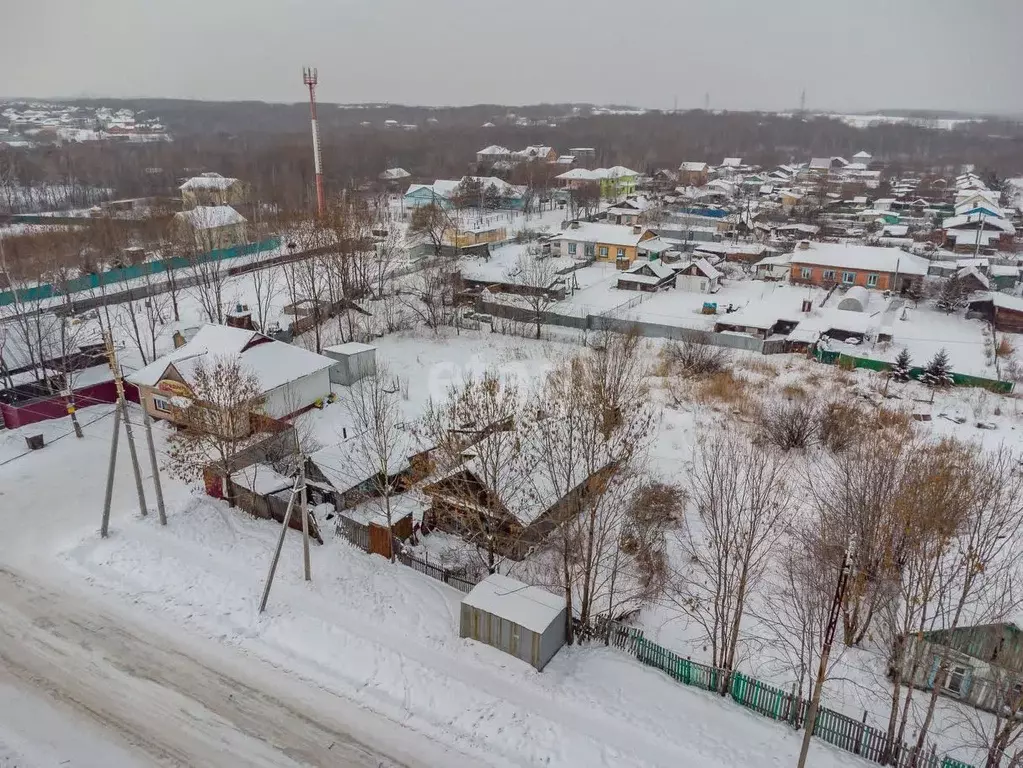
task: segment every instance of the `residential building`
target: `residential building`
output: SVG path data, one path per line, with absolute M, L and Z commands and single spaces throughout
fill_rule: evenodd
M 629 197 L 606 210 L 607 219 L 608 223 L 622 224 L 631 226 L 638 224 L 645 218 L 644 214 L 650 207 L 649 201 L 644 197 Z
M 639 244 L 656 236 L 653 231 L 640 225 L 629 226 L 601 223 L 571 222 L 566 230 L 550 240 L 552 250 L 558 247 L 561 256 L 580 259 L 592 259 L 598 261 L 613 262 L 621 269 L 627 269 L 637 257 L 637 249 Z
M 698 258 L 693 261 L 683 265 L 677 270 L 676 287 L 682 290 L 705 293 L 716 293 L 720 287 L 720 282 L 723 275 L 704 258 Z
M 185 408 L 204 405 L 194 402 L 197 371 L 225 359 L 237 360 L 242 372 L 254 376 L 258 384 L 259 394 L 254 409 L 276 419 L 288 418 L 309 408 L 330 394 L 330 370 L 335 361 L 297 346 L 274 340 L 258 332 L 208 323 L 189 341 L 127 377 L 140 391 L 140 402 L 150 416 L 180 424 L 188 423 L 183 416 Z M 244 418 L 227 419 L 236 438 L 245 437 L 252 430 L 247 412 Z
M 903 668 L 890 672 L 900 675 L 904 683 L 928 690 L 939 689 L 939 694 L 976 708 L 1001 715 L 1020 711 L 1020 698 L 1023 694 L 1023 632 L 1015 623 L 997 623 L 938 630 L 897 638 L 895 642 L 905 644 L 900 655 L 905 661 Z
M 837 284 L 849 286 L 858 285 L 868 288 L 901 292 L 921 283 L 928 270 L 928 261 L 922 258 L 897 249 L 854 244 L 811 243 L 805 240 L 800 242 L 792 255 L 790 266 L 790 282 L 798 284 L 806 284 L 826 287 Z
M 521 150 L 514 152 L 514 157 L 519 160 L 529 162 L 537 161 L 542 162 L 552 162 L 558 159 L 558 154 L 553 147 L 542 145 L 530 145 Z
M 707 183 L 710 169 L 708 163 L 697 161 L 685 161 L 679 167 L 679 183 L 683 186 L 702 186 Z
M 658 260 L 637 261 L 629 268 L 618 275 L 617 287 L 622 290 L 635 290 L 649 292 L 654 292 L 674 287 L 676 283 L 676 270 Z
M 432 185 L 418 184 L 411 184 L 403 197 L 405 208 L 414 208 L 432 204 L 445 209 L 454 207 L 456 202 L 455 198 L 460 188 L 467 181 L 477 185 L 482 194 L 484 205 L 492 205 L 496 208 L 518 210 L 525 206 L 525 188 L 513 185 L 497 177 L 489 176 L 466 176 L 458 180 L 436 180 Z M 478 206 L 480 202 L 474 199 L 466 201 L 469 206 Z
M 1012 251 L 1014 247 L 1015 226 L 1002 216 L 990 215 L 983 209 L 973 208 L 978 212 L 952 216 L 943 220 L 942 225 L 944 236 L 943 246 L 959 253 L 975 251 Z
M 172 227 L 175 237 L 181 241 L 192 242 L 198 250 L 205 252 L 232 247 L 247 242 L 247 220 L 233 208 L 227 205 L 207 206 L 199 206 L 173 214 Z
M 484 164 L 491 164 L 500 160 L 510 160 L 513 156 L 513 151 L 505 147 L 498 145 L 490 145 L 480 150 L 476 153 L 477 163 Z
M 198 206 L 232 206 L 244 204 L 248 201 L 248 190 L 246 185 L 237 178 L 225 177 L 218 173 L 203 173 L 184 182 L 179 188 L 184 208 L 192 208 Z
M 782 254 L 767 256 L 754 264 L 755 271 L 753 276 L 757 279 L 769 281 L 779 281 L 787 279 L 790 273 L 790 267 L 792 254 Z
M 601 197 L 607 200 L 615 200 L 635 194 L 639 173 L 623 166 L 615 166 L 610 168 L 600 168 L 593 170 L 581 168 L 576 168 L 561 174 L 556 177 L 565 187 L 574 188 L 589 183 L 599 183 L 601 192 Z

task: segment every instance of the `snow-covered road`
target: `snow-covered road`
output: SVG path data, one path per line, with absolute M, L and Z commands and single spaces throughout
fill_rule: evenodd
M 374 722 L 371 715 L 328 693 L 302 686 L 297 690 L 287 676 L 250 659 L 236 660 L 237 652 L 182 643 L 179 638 L 144 627 L 91 598 L 66 591 L 6 568 L 0 568 L 0 682 L 47 695 L 64 709 L 92 721 L 140 765 L 294 766 L 303 765 L 332 765 L 384 767 L 468 764 L 464 755 L 453 756 L 446 749 L 411 734 L 396 734 L 397 726 L 386 721 Z M 22 755 L 18 765 L 33 764 L 31 755 Z

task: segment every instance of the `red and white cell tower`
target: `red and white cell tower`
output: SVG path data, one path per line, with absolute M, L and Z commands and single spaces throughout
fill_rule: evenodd
M 319 216 L 323 217 L 325 213 L 325 199 L 320 145 L 316 109 L 315 89 L 318 81 L 318 72 L 316 68 L 303 68 L 303 82 L 309 88 L 310 109 L 314 159 L 315 179 L 317 199 L 317 211 Z

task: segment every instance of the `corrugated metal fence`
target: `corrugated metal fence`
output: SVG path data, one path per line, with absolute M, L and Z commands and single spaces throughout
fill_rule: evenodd
M 641 631 L 615 622 L 608 622 L 606 638 L 609 644 L 634 656 L 642 663 L 657 668 L 681 683 L 720 693 L 724 689 L 736 703 L 766 717 L 800 728 L 805 721 L 809 705 L 806 699 L 737 672 L 732 672 L 697 663 L 645 639 Z M 819 707 L 814 730 L 815 736 L 837 747 L 877 763 L 907 768 L 913 761 L 913 749 L 903 743 L 894 748 L 889 744 L 884 731 L 825 707 Z M 974 768 L 950 757 L 938 757 L 933 751 L 917 760 L 918 768 Z

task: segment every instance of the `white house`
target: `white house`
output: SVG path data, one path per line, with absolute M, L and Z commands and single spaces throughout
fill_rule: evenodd
M 719 290 L 722 273 L 712 266 L 706 259 L 700 258 L 683 265 L 677 270 L 676 287 L 683 290 L 706 293 L 714 293 Z
M 237 360 L 242 371 L 255 377 L 262 400 L 261 410 L 274 418 L 286 418 L 307 409 L 330 393 L 330 370 L 336 361 L 297 346 L 274 340 L 258 332 L 208 323 L 191 340 L 130 375 L 126 378 L 139 388 L 141 403 L 153 417 L 174 421 L 174 411 L 171 407 L 171 401 L 179 398 L 190 399 L 198 369 L 215 365 L 219 359 Z
M 790 273 L 791 253 L 787 253 L 768 256 L 755 263 L 755 278 L 770 281 L 779 281 L 787 279 Z

